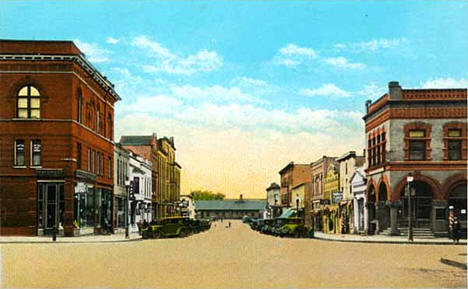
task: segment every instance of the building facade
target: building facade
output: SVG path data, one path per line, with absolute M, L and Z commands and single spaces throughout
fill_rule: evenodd
M 131 191 L 131 195 L 128 201 L 130 232 L 138 232 L 138 225 L 145 221 L 149 222 L 153 219 L 152 216 L 152 166 L 151 162 L 132 152 L 130 152 L 129 161 L 129 170 L 128 174 L 132 189 Z
M 350 181 L 351 185 L 351 192 L 353 199 L 353 219 L 352 233 L 359 234 L 364 234 L 368 226 L 367 222 L 368 220 L 367 216 L 366 199 L 366 186 L 367 180 L 365 176 L 365 165 L 354 169 L 354 173 L 351 177 Z
M 454 206 L 462 221 L 462 226 L 466 228 L 467 110 L 467 89 L 402 89 L 398 82 L 390 82 L 387 93 L 374 102 L 368 101 L 366 105 L 366 114 L 363 118 L 365 122 L 367 159 L 367 182 L 366 197 L 368 205 L 369 231 L 397 235 L 408 231 L 408 218 L 411 217 L 416 231 L 426 231 L 438 236 L 447 235 L 448 225 L 448 206 Z M 408 187 L 407 176 L 411 173 L 414 178 L 412 185 L 415 191 L 412 197 L 412 207 L 408 208 L 406 189 Z
M 111 82 L 92 66 L 81 51 L 70 41 L 32 41 L 0 40 L 0 138 L 0 202 L 1 228 L 0 235 L 36 235 L 49 234 L 56 230 L 62 235 L 71 236 L 107 230 L 112 221 L 113 159 L 114 103 L 120 99 Z
M 153 190 L 152 201 L 152 206 L 153 210 L 152 215 L 155 219 L 160 219 L 164 217 L 176 215 L 176 205 L 180 198 L 180 181 L 181 167 L 175 160 L 175 148 L 173 138 L 165 138 L 158 139 L 155 132 L 151 135 L 147 136 L 122 136 L 120 142 L 123 147 L 137 154 L 152 162 L 152 186 Z
M 242 219 L 243 216 L 247 216 L 255 218 L 263 218 L 265 212 L 267 207 L 267 203 L 266 200 L 244 200 L 241 195 L 240 199 L 234 200 L 198 200 L 194 201 L 195 210 L 197 218 L 202 219 Z
M 188 217 L 192 219 L 195 219 L 196 215 L 195 212 L 195 208 L 193 199 L 191 195 L 181 195 L 180 198 L 180 202 L 179 206 L 180 210 L 180 215 L 186 217 Z
M 128 202 L 128 194 L 125 182 L 128 178 L 128 172 L 130 153 L 129 151 L 124 149 L 121 145 L 117 143 L 114 147 L 114 184 L 113 207 L 113 224 L 114 232 L 122 232 L 125 228 L 125 202 Z
M 322 222 L 322 206 L 329 204 L 329 200 L 323 200 L 323 184 L 329 168 L 330 164 L 335 163 L 335 157 L 322 156 L 321 158 L 315 161 L 310 164 L 311 170 L 311 176 L 312 186 L 310 191 L 306 191 L 306 209 L 305 222 L 306 226 L 312 227 L 313 226 L 315 230 L 319 231 L 323 231 Z
M 293 187 L 303 183 L 310 182 L 311 180 L 311 167 L 307 164 L 295 164 L 294 162 L 290 162 L 289 164 L 285 166 L 282 170 L 279 171 L 281 183 L 280 193 L 281 195 L 281 204 L 286 207 L 290 206 L 292 198 L 292 191 Z
M 327 233 L 331 233 L 340 234 L 342 230 L 343 221 L 340 208 L 340 204 L 342 200 L 343 196 L 342 192 L 340 190 L 340 178 L 339 165 L 336 163 L 330 163 L 327 172 L 326 176 L 323 183 L 323 193 L 322 200 L 326 201 L 322 206 L 322 222 L 323 232 Z
M 343 220 L 342 229 L 341 233 L 349 233 L 353 227 L 354 218 L 353 215 L 354 214 L 352 189 L 350 180 L 355 172 L 356 167 L 362 166 L 365 161 L 365 157 L 356 155 L 356 151 L 349 151 L 335 160 L 338 162 L 339 167 L 340 177 L 339 184 L 340 182 L 340 190 L 342 193 L 342 199 L 339 204 L 339 208 L 341 216 Z
M 280 191 L 280 186 L 276 183 L 271 183 L 269 187 L 266 189 L 267 197 L 267 202 L 269 210 L 269 216 L 270 218 L 274 218 L 282 214 L 282 207 Z

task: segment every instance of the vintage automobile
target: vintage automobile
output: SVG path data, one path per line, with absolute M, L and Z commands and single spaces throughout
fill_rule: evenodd
M 208 230 L 211 228 L 211 221 L 207 219 L 202 219 L 201 218 L 200 223 L 201 228 L 203 231 Z
M 252 217 L 248 216 L 243 216 L 242 221 L 244 223 L 250 224 L 254 219 Z
M 299 238 L 311 237 L 311 229 L 306 227 L 302 218 L 293 217 L 281 220 L 280 224 L 282 224 L 283 225 L 277 227 L 276 231 L 276 235 L 283 237 L 288 236 L 292 237 Z
M 271 229 L 274 228 L 275 222 L 275 220 L 273 219 L 265 219 L 262 228 L 261 227 L 260 232 L 266 234 L 270 234 L 272 232 Z
M 180 237 L 186 237 L 192 233 L 190 225 L 190 219 L 187 217 L 167 217 L 169 218 L 164 218 L 147 226 L 144 228 L 142 228 L 142 236 L 144 239 L 151 238 Z

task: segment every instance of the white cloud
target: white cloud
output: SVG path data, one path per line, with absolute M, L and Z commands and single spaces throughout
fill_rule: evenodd
M 88 60 L 93 63 L 99 63 L 106 62 L 110 61 L 109 55 L 111 52 L 102 48 L 100 48 L 97 44 L 84 42 L 79 40 L 80 39 L 75 39 L 74 42 L 77 46 L 85 55 Z
M 316 52 L 311 48 L 304 47 L 300 47 L 295 44 L 289 44 L 284 47 L 280 48 L 279 53 L 282 55 L 301 55 L 306 56 L 312 58 L 316 58 L 317 56 Z
M 256 79 L 243 76 L 244 77 L 237 77 L 230 82 L 233 84 L 238 84 L 241 86 L 255 86 L 259 87 L 266 86 L 268 85 L 266 81 L 260 79 Z
M 346 97 L 350 96 L 350 93 L 336 86 L 335 84 L 331 83 L 325 83 L 327 84 L 323 84 L 321 87 L 314 89 L 304 89 L 300 91 L 300 93 L 309 96 L 333 96 Z
M 375 52 L 379 51 L 383 49 L 391 49 L 408 43 L 409 41 L 405 38 L 398 38 L 394 39 L 374 39 L 367 41 L 360 42 L 344 43 L 335 44 L 335 48 L 339 50 L 347 50 L 351 52 Z
M 366 66 L 362 63 L 355 63 L 349 62 L 345 57 L 339 56 L 341 57 L 337 57 L 325 58 L 323 61 L 328 64 L 335 67 L 343 69 L 362 69 Z
M 468 86 L 468 79 L 466 78 L 457 79 L 451 78 L 447 77 L 449 78 L 437 78 L 428 80 L 424 82 L 421 82 L 420 85 L 423 88 L 467 88 Z
M 120 42 L 120 39 L 115 38 L 111 37 L 108 37 L 106 41 L 107 43 L 115 45 L 116 44 Z
M 356 92 L 355 94 L 363 96 L 367 99 L 375 100 L 384 95 L 387 91 L 387 86 L 383 85 L 384 86 L 380 86 L 375 83 L 371 83 L 366 85 L 361 89 L 362 90 Z
M 175 86 L 171 88 L 172 96 L 187 100 L 208 101 L 214 102 L 233 103 L 261 103 L 262 100 L 242 91 L 239 87 L 225 87 L 218 85 L 202 87 L 198 87 L 188 85 L 184 86 Z
M 141 36 L 134 39 L 131 44 L 136 47 L 147 50 L 150 54 L 151 57 L 156 58 L 156 64 L 151 64 L 143 65 L 142 67 L 144 71 L 149 73 L 158 72 L 164 72 L 170 74 L 182 74 L 189 75 L 198 72 L 207 72 L 216 70 L 222 66 L 223 62 L 222 58 L 214 51 L 200 50 L 194 54 L 184 57 L 178 56 L 157 42 L 149 40 L 146 36 Z
M 274 57 L 273 62 L 276 64 L 291 67 L 307 62 L 318 57 L 316 52 L 312 48 L 304 47 L 300 47 L 295 44 L 290 43 L 283 47 L 279 49 L 278 54 Z

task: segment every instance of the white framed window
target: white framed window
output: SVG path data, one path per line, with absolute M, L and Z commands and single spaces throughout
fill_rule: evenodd
M 24 140 L 16 140 L 15 142 L 14 161 L 14 165 L 17 166 L 25 166 L 25 145 Z
M 41 166 L 41 152 L 42 148 L 41 144 L 41 140 L 36 139 L 31 141 L 31 166 Z

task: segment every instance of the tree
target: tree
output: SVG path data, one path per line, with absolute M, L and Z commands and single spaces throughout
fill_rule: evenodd
M 223 200 L 225 197 L 225 195 L 221 193 L 213 193 L 212 191 L 204 190 L 195 190 L 190 193 L 191 197 L 192 195 L 193 200 Z

